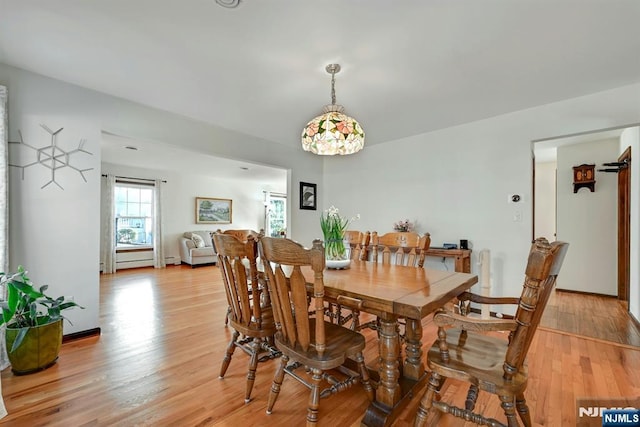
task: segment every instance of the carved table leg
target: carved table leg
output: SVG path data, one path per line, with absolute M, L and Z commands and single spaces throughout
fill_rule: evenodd
M 379 317 L 379 379 L 374 401 L 370 404 L 361 422 L 361 426 L 376 427 L 387 427 L 392 425 L 401 411 L 406 407 L 414 396 L 414 390 L 423 386 L 427 375 L 417 373 L 425 371 L 421 359 L 421 351 L 420 338 L 422 330 L 420 323 L 411 325 L 411 320 L 407 320 L 408 349 L 408 358 L 413 359 L 405 367 L 401 376 L 400 347 L 400 342 L 397 325 L 397 317 L 389 314 Z M 407 377 L 410 371 L 412 376 L 416 375 L 417 379 Z
M 405 347 L 406 356 L 405 360 L 403 373 L 405 377 L 417 380 L 421 378 L 424 374 L 425 370 L 424 364 L 422 358 L 421 340 L 422 334 L 422 325 L 420 320 L 406 318 Z
M 380 377 L 379 386 L 376 393 L 376 400 L 392 408 L 398 401 L 400 397 L 399 376 L 399 367 L 398 358 L 400 353 L 399 337 L 396 326 L 396 319 L 386 319 L 380 318 L 380 327 L 379 352 L 381 360 L 379 371 Z
M 399 364 L 400 348 L 400 343 L 397 325 L 397 318 L 393 316 L 383 318 L 379 316 L 378 320 L 379 324 L 378 333 L 379 341 L 378 345 L 379 351 L 379 378 L 378 387 L 375 393 L 375 399 L 368 408 L 361 422 L 361 426 L 388 426 L 392 421 L 391 416 L 394 406 L 401 400 L 401 390 L 399 382 L 400 376 Z

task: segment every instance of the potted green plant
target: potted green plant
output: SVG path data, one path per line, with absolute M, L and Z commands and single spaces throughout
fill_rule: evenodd
M 54 299 L 44 293 L 49 287 L 45 285 L 36 290 L 23 267 L 19 266 L 17 273 L 0 273 L 0 289 L 6 289 L 6 299 L 0 298 L 0 306 L 2 313 L 0 320 L 0 325 L 6 325 L 6 332 L 5 337 L 8 354 L 14 374 L 26 374 L 45 369 L 54 364 L 58 357 L 62 341 L 63 320 L 62 311 L 74 307 L 84 308 L 62 296 Z

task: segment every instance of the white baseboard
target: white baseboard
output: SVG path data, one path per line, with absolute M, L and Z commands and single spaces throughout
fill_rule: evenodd
M 144 267 L 153 266 L 153 259 L 143 259 L 141 260 L 121 261 L 117 262 L 116 267 L 119 270 L 131 268 L 137 268 Z M 181 261 L 180 257 L 172 256 L 166 256 L 165 259 L 165 265 L 180 265 Z M 104 272 L 104 262 L 100 262 L 99 265 L 100 272 Z

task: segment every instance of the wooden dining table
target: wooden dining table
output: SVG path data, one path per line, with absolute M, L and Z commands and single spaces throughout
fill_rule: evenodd
M 378 383 L 374 401 L 370 404 L 361 422 L 362 426 L 389 426 L 415 394 L 414 390 L 426 382 L 425 366 L 422 351 L 422 319 L 477 283 L 478 279 L 475 274 L 382 264 L 354 260 L 348 269 L 337 270 L 325 269 L 324 274 L 324 291 L 326 300 L 340 303 L 377 316 L 379 320 L 379 349 L 380 363 L 377 371 Z M 400 359 L 401 349 L 397 323 L 399 316 L 406 320 L 404 357 Z M 309 286 L 313 284 L 313 271 L 304 269 L 304 273 Z

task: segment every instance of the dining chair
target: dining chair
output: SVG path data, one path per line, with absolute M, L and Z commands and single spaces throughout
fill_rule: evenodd
M 421 268 L 424 266 L 425 258 L 431 242 L 430 234 L 426 233 L 421 236 L 417 233 L 413 232 L 391 232 L 381 235 L 374 231 L 371 234 L 371 243 L 368 249 L 369 255 L 369 261 L 382 264 L 390 264 Z M 358 326 L 356 330 L 367 328 L 375 330 L 379 330 L 379 322 L 376 320 L 367 322 Z M 399 324 L 403 326 L 404 320 L 399 318 Z M 402 333 L 399 336 L 404 337 Z
M 320 240 L 314 239 L 312 249 L 305 249 L 299 244 L 289 239 L 263 237 L 260 244 L 260 253 L 271 298 L 276 327 L 275 344 L 282 353 L 281 361 L 275 372 L 267 407 L 267 415 L 272 412 L 286 374 L 299 381 L 310 389 L 306 421 L 307 426 L 315 426 L 318 420 L 319 400 L 347 389 L 357 382 L 361 383 L 369 399 L 373 400 L 373 389 L 370 383 L 362 352 L 365 346 L 365 338 L 359 333 L 324 320 L 324 291 L 323 272 L 325 265 L 324 249 Z M 313 272 L 313 286 L 308 287 L 301 268 L 310 268 Z M 342 366 L 348 359 L 354 360 L 359 368 L 357 373 L 346 369 Z M 341 380 L 335 376 L 339 372 L 347 378 Z M 328 386 L 321 390 L 324 379 L 328 382 Z M 316 311 L 308 312 L 311 305 Z M 310 291 L 313 299 L 308 298 Z M 304 368 L 301 373 L 297 368 Z
M 369 231 L 364 232 L 355 230 L 347 230 L 344 234 L 344 244 L 348 247 L 351 260 L 366 260 L 367 256 L 367 249 L 370 243 L 371 235 Z M 359 327 L 359 310 L 355 307 L 344 306 L 335 302 L 327 302 L 325 313 L 334 323 L 344 325 L 351 321 L 350 329 L 355 330 Z M 346 313 L 342 314 L 345 309 Z
M 224 230 L 218 229 L 217 231 L 211 234 L 213 239 L 213 234 L 223 234 L 232 236 L 242 242 L 247 242 L 249 236 L 253 236 L 253 238 L 257 241 L 264 235 L 264 231 L 262 228 L 259 232 L 249 229 L 232 229 Z M 249 273 L 249 261 L 247 258 L 243 258 L 241 261 L 247 270 L 247 273 Z M 228 318 L 231 311 L 231 306 L 228 306 L 227 316 L 225 316 L 225 325 L 228 325 L 229 320 Z M 216 250 L 216 246 L 214 241 L 214 251 Z M 251 293 L 251 288 L 249 292 Z M 256 255 L 257 257 L 257 250 Z
M 263 291 L 258 280 L 258 273 L 256 261 L 258 240 L 252 235 L 248 235 L 246 243 L 241 241 L 232 235 L 228 234 L 214 233 L 212 237 L 218 253 L 219 264 L 229 308 L 228 319 L 233 330 L 232 337 L 227 347 L 220 371 L 220 378 L 223 378 L 231 361 L 235 349 L 239 347 L 250 356 L 245 393 L 245 403 L 250 401 L 260 354 L 267 351 L 274 357 L 277 351 L 269 345 L 269 341 L 275 333 L 275 324 L 271 307 L 260 296 Z M 248 275 L 247 269 L 243 263 L 246 259 L 249 264 Z
M 484 297 L 466 291 L 458 299 L 483 304 L 514 304 L 518 306 L 514 319 L 494 318 L 482 320 L 443 310 L 436 313 L 433 321 L 438 327 L 438 338 L 428 351 L 427 362 L 431 372 L 427 388 L 421 400 L 413 426 L 424 426 L 432 408 L 481 425 L 503 426 L 499 421 L 474 412 L 479 389 L 498 396 L 510 427 L 518 425 L 516 412 L 525 426 L 531 426 L 531 419 L 524 394 L 527 384 L 526 356 L 560 269 L 568 247 L 568 243 L 560 242 L 549 243 L 545 238 L 539 238 L 533 243 L 528 258 L 522 292 L 520 298 L 506 298 Z M 464 410 L 439 400 L 440 390 L 447 377 L 470 384 Z M 489 333 L 493 331 L 509 331 L 508 339 Z
M 380 235 L 376 232 L 372 232 L 370 252 L 371 252 L 371 261 L 386 264 L 391 264 L 418 267 L 423 267 L 425 261 L 426 253 L 430 246 L 431 241 L 429 232 L 422 236 L 414 232 L 392 232 Z
M 371 233 L 368 231 L 364 232 L 355 230 L 348 230 L 344 232 L 344 242 L 349 246 L 350 254 L 350 258 L 353 260 L 366 260 L 367 254 L 367 249 L 369 246 L 371 238 Z

